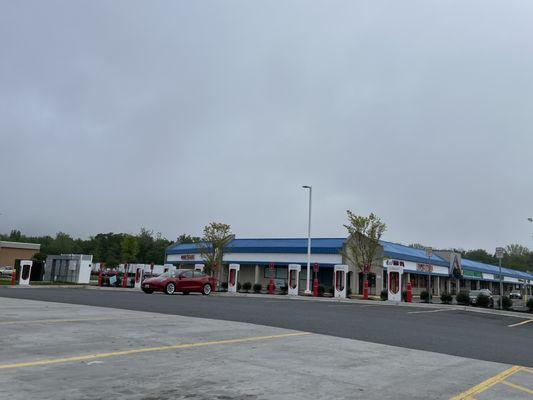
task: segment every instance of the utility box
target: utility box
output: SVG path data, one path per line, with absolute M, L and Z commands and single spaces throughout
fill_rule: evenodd
M 90 280 L 92 265 L 92 255 L 75 254 L 64 254 L 60 255 L 48 255 L 45 266 L 45 272 L 43 280 L 48 281 L 55 281 L 76 283 L 83 284 L 88 284 Z

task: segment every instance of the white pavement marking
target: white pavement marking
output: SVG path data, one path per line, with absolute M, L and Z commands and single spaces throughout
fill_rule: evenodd
M 507 326 L 510 327 L 514 327 L 522 325 L 533 322 L 533 319 L 527 319 L 527 320 L 517 323 L 509 325 Z
M 424 311 L 411 311 L 407 313 L 410 314 L 427 313 L 433 313 L 437 312 L 448 311 L 460 310 L 462 309 L 454 308 L 450 308 L 448 309 L 439 309 Z

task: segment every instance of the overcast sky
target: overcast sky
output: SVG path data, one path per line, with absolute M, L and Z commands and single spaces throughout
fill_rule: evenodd
M 181 233 L 200 234 L 203 226 L 212 220 L 229 223 L 237 237 L 305 237 L 307 232 L 307 193 L 300 185 L 313 185 L 313 236 L 343 236 L 347 208 L 361 214 L 376 213 L 389 225 L 384 239 L 405 243 L 418 242 L 436 247 L 485 248 L 516 242 L 532 247 L 533 224 L 526 222 L 533 210 L 533 1 L 351 1 L 129 1 L 0 1 L 0 233 L 17 228 L 28 234 L 54 234 L 60 230 L 82 238 L 100 232 L 137 232 L 142 225 L 173 239 Z

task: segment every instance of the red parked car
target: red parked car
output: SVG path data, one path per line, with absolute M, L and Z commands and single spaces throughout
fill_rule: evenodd
M 216 286 L 216 279 L 207 275 L 202 272 L 193 270 L 179 270 L 164 273 L 156 277 L 144 280 L 141 285 L 143 292 L 150 294 L 155 291 L 162 292 L 171 295 L 177 292 L 182 292 L 183 294 L 187 294 L 191 292 L 198 292 L 208 296 Z

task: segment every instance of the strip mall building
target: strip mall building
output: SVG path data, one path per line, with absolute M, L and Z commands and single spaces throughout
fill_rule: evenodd
M 433 293 L 437 295 L 445 291 L 455 294 L 460 290 L 490 289 L 494 293 L 498 293 L 499 277 L 499 267 L 461 258 L 461 254 L 450 251 L 434 251 L 430 260 L 423 250 L 381 240 L 379 250 L 368 275 L 370 294 L 377 295 L 386 287 L 386 271 L 388 265 L 401 265 L 403 269 L 403 290 L 409 280 L 412 284 L 414 295 L 427 289 L 429 276 Z M 272 276 L 277 287 L 283 286 L 288 282 L 288 264 L 300 264 L 302 268 L 299 287 L 301 292 L 306 288 L 307 239 L 294 238 L 292 239 L 233 239 L 226 248 L 224 255 L 224 265 L 222 273 L 222 281 L 227 281 L 228 264 L 240 264 L 238 282 L 260 283 L 265 287 Z M 336 264 L 348 264 L 348 273 L 347 284 L 352 293 L 362 293 L 363 275 L 356 266 L 350 264 L 341 254 L 347 240 L 346 238 L 312 238 L 311 243 L 311 265 L 318 264 L 319 268 L 318 275 L 319 284 L 329 287 L 333 285 L 333 269 Z M 198 244 L 175 243 L 166 249 L 166 263 L 174 265 L 179 268 L 189 268 L 203 262 Z M 502 273 L 505 293 L 526 288 L 530 291 L 533 284 L 533 275 L 512 269 L 502 268 Z M 275 267 L 273 271 L 269 267 L 271 262 Z M 314 274 L 311 267 L 311 281 Z

